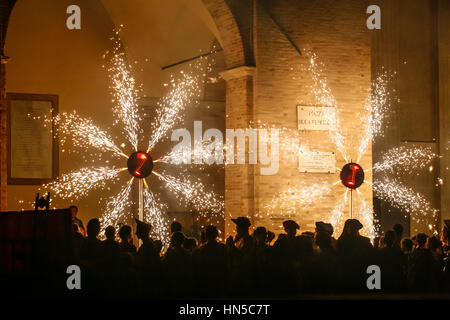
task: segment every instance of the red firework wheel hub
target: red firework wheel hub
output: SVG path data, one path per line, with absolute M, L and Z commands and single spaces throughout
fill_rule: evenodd
M 342 169 L 340 176 L 341 181 L 345 187 L 352 189 L 356 189 L 361 186 L 364 181 L 364 172 L 362 168 L 359 164 L 351 162 L 352 163 L 347 163 Z
M 151 174 L 153 169 L 153 161 L 151 157 L 148 153 L 138 151 L 131 154 L 127 161 L 128 170 L 130 174 L 137 178 L 145 178 Z

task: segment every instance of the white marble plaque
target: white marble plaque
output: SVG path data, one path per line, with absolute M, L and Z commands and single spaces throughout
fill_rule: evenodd
M 22 100 L 10 100 L 10 107 L 10 178 L 15 179 L 51 179 L 53 174 L 53 140 L 51 128 L 51 124 L 46 124 L 41 120 L 44 117 L 51 120 L 52 114 L 52 101 Z M 34 117 L 40 117 L 41 119 L 34 119 Z
M 330 126 L 330 122 L 328 121 L 326 116 L 326 112 L 329 111 L 329 107 L 302 106 L 297 106 L 297 113 L 298 129 L 301 130 L 323 130 L 321 131 L 329 130 Z
M 336 173 L 336 160 L 334 152 L 325 152 L 315 151 L 305 152 L 301 151 L 299 154 L 299 171 L 303 173 Z

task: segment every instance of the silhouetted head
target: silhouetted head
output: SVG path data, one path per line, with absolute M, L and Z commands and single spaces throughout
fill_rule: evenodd
M 207 242 L 217 241 L 216 240 L 216 239 L 218 236 L 218 229 L 213 225 L 208 225 L 205 230 L 205 238 Z
M 105 235 L 108 240 L 114 240 L 115 238 L 115 231 L 116 231 L 114 227 L 112 226 L 108 226 L 105 230 Z
M 161 240 L 155 240 L 154 243 L 155 248 L 158 253 L 160 253 L 163 247 L 163 244 Z
M 343 230 L 343 234 L 354 235 L 358 235 L 361 228 L 363 228 L 362 224 L 356 219 L 349 219 L 345 221 L 345 222 Z
M 427 235 L 423 233 L 418 233 L 420 234 L 417 234 L 416 238 L 417 246 L 420 247 L 424 247 L 426 243 L 428 237 Z
M 69 207 L 71 213 L 72 219 L 75 219 L 78 211 L 78 207 L 74 205 L 73 205 Z
M 197 248 L 197 242 L 195 238 L 185 238 L 183 242 L 183 248 L 191 252 L 195 249 Z
M 296 233 L 299 228 L 300 230 L 300 227 L 295 221 L 291 220 L 287 220 L 283 222 L 283 226 L 286 233 L 287 233 L 288 237 L 292 238 L 296 236 Z
M 412 251 L 413 245 L 413 241 L 411 239 L 407 238 L 403 238 L 401 242 L 401 249 L 404 253 L 408 253 Z
M 203 244 L 207 242 L 208 241 L 207 239 L 206 232 L 203 228 L 203 230 L 201 230 L 200 235 L 200 243 Z
M 278 236 L 277 241 L 282 241 L 287 239 L 287 235 L 283 233 L 280 233 Z
M 435 236 L 433 236 L 427 239 L 426 247 L 431 250 L 434 251 L 439 248 L 441 248 L 442 244 L 440 240 Z
M 238 235 L 243 235 L 248 234 L 249 226 L 250 228 L 251 224 L 250 220 L 246 217 L 239 217 L 235 219 L 231 219 L 236 225 L 236 230 Z
M 325 232 L 317 232 L 314 239 L 315 243 L 321 250 L 321 251 L 325 251 L 331 248 L 332 248 L 331 239 L 331 237 L 329 233 Z
M 333 226 L 329 223 L 325 223 L 321 221 L 315 223 L 316 227 L 315 231 L 317 232 L 315 233 L 324 232 L 332 236 L 332 235 L 334 231 Z
M 180 232 L 174 232 L 171 237 L 171 246 L 177 248 L 181 247 L 183 243 L 185 238 L 183 234 Z
M 181 223 L 177 221 L 173 221 L 170 226 L 170 229 L 171 233 L 177 232 L 181 232 L 182 231 L 182 227 Z
M 266 242 L 270 244 L 273 240 L 275 237 L 275 233 L 271 231 L 269 231 L 268 229 L 267 234 Z
M 88 237 L 97 237 L 100 231 L 100 223 L 99 219 L 95 218 L 94 218 L 90 220 L 89 221 L 87 225 L 87 233 Z
M 130 239 L 132 235 L 131 236 L 132 231 L 131 227 L 127 225 L 125 225 L 121 227 L 119 231 L 119 236 L 122 241 L 126 242 Z
M 152 226 L 149 224 L 141 221 L 137 219 L 135 219 L 137 225 L 136 226 L 136 236 L 139 238 L 137 239 L 146 240 L 149 238 L 149 234 L 151 230 Z
M 261 226 L 261 227 L 256 228 L 256 229 L 253 233 L 254 238 L 258 244 L 263 244 L 266 242 L 267 236 L 267 232 L 266 228 Z
M 393 230 L 398 238 L 400 239 L 402 238 L 404 229 L 402 225 L 400 224 L 396 224 L 393 226 Z
M 386 232 L 383 239 L 383 242 L 386 247 L 392 247 L 394 244 L 396 237 L 396 233 L 394 231 L 390 230 Z
M 380 247 L 381 247 L 380 242 L 381 237 L 379 236 L 375 236 L 373 242 L 374 240 L 374 248 L 377 249 Z

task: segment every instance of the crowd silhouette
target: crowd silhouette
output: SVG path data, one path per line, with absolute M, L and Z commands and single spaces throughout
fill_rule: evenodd
M 450 291 L 449 226 L 444 226 L 440 239 L 420 233 L 410 239 L 403 237 L 403 227 L 398 224 L 378 238 L 374 239 L 374 243 L 359 233 L 363 226 L 357 219 L 350 219 L 345 222 L 342 234 L 335 238 L 332 224 L 317 221 L 315 232 L 299 232 L 300 227 L 295 221 L 289 220 L 283 222 L 284 231 L 275 238 L 275 234 L 264 227 L 258 227 L 250 234 L 251 221 L 245 217 L 232 219 L 236 226 L 236 236 L 227 238 L 225 243 L 218 241 L 219 230 L 212 224 L 203 229 L 199 240 L 187 237 L 182 232 L 182 225 L 175 221 L 170 226 L 170 243 L 167 248 L 163 248 L 163 243 L 150 237 L 152 226 L 136 219 L 135 233 L 141 244 L 138 248 L 133 244 L 132 227 L 125 225 L 116 230 L 113 226 L 107 226 L 104 231 L 105 240 L 99 240 L 101 227 L 98 219 L 91 219 L 86 226 L 86 237 L 83 233 L 84 229 L 73 208 L 74 234 L 74 262 L 81 266 L 82 274 L 82 294 L 92 297 L 109 298 L 135 298 L 174 299 L 191 298 L 200 299 L 223 298 L 285 298 L 314 295 L 328 296 L 350 294 L 354 295 L 380 293 L 405 296 L 412 295 L 447 295 Z M 369 290 L 367 286 L 367 268 L 371 265 L 379 266 L 381 273 L 381 289 Z M 119 240 L 115 240 L 117 230 Z

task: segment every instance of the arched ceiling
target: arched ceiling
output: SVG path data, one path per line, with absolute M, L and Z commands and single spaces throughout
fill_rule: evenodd
M 167 80 L 169 75 L 178 72 L 183 66 L 162 70 L 163 67 L 210 51 L 212 44 L 218 33 L 213 21 L 201 0 L 112 0 L 100 0 L 116 26 L 123 25 L 121 35 L 122 41 L 125 46 L 129 60 L 132 64 L 136 63 L 141 74 L 136 76 L 144 85 L 144 89 L 148 95 L 161 95 L 157 88 L 163 82 Z

